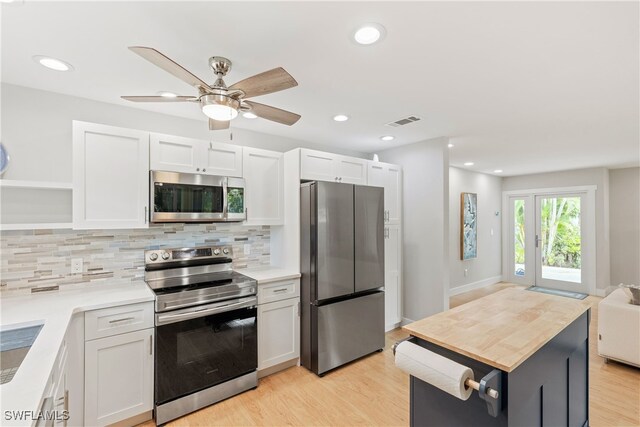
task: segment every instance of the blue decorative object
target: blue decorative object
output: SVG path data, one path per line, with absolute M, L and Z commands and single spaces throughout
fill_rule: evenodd
M 4 173 L 8 167 L 10 161 L 10 157 L 8 153 L 3 144 L 0 143 L 0 175 Z

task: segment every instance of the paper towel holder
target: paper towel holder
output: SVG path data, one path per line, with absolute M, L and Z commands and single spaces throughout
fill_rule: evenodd
M 475 380 L 467 379 L 463 385 L 479 392 L 478 395 L 486 403 L 488 412 L 492 417 L 497 417 L 502 408 L 501 402 L 502 400 L 500 395 L 502 382 L 502 373 L 499 369 L 494 369 L 477 382 Z M 392 345 L 392 351 L 395 357 L 397 347 L 404 341 L 409 341 L 414 337 L 410 336 L 399 341 Z

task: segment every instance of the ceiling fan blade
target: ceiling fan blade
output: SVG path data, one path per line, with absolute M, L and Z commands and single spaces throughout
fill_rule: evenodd
M 297 81 L 287 72 L 283 68 L 279 67 L 248 78 L 236 83 L 229 87 L 230 90 L 242 90 L 245 94 L 245 98 L 248 98 L 263 95 L 279 91 L 294 87 L 298 85 Z
M 286 125 L 290 126 L 296 123 L 301 117 L 300 115 L 293 113 L 274 107 L 250 101 L 243 101 L 243 103 L 249 106 L 254 114 L 261 118 L 269 120 Z
M 210 119 L 209 120 L 209 129 L 212 130 L 221 130 L 228 129 L 230 124 L 230 121 L 221 121 Z
M 129 47 L 129 49 L 159 67 L 185 82 L 198 89 L 211 90 L 210 86 L 205 82 L 168 57 L 153 48 L 137 46 Z
M 169 97 L 159 96 L 122 96 L 121 98 L 129 101 L 136 102 L 194 102 L 198 101 L 198 97 L 184 96 Z

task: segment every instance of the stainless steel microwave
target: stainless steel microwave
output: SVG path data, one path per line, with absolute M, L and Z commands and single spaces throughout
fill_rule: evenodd
M 245 183 L 243 178 L 230 177 L 160 171 L 150 171 L 150 191 L 151 203 L 150 222 L 155 223 L 178 222 L 237 222 L 246 220 L 245 195 Z

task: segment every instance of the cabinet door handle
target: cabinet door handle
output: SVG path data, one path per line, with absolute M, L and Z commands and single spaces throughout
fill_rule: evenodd
M 150 339 L 149 354 L 152 355 L 153 355 L 153 335 L 150 335 Z
M 202 172 L 206 172 L 206 168 L 205 170 L 203 167 Z
M 297 314 L 299 318 L 301 315 L 301 301 L 298 301 L 297 308 Z
M 125 318 L 118 319 L 112 320 L 110 320 L 109 323 L 112 324 L 116 323 L 130 320 L 134 320 L 136 318 L 134 317 L 127 317 Z
M 147 224 L 148 218 L 148 208 L 146 205 L 144 208 L 144 223 Z
M 195 170 L 199 172 L 200 170 L 200 168 L 198 168 Z
M 281 289 L 277 289 L 273 290 L 274 293 L 285 292 L 287 291 L 287 288 L 279 288 Z
M 339 177 L 339 181 L 341 182 L 342 181 L 342 177 Z

